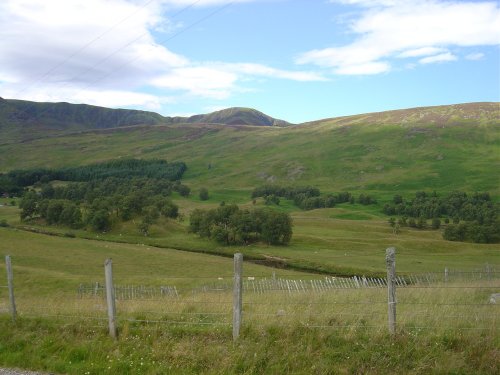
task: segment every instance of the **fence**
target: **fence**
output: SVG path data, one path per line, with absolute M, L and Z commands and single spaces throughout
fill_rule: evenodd
M 500 269 L 487 265 L 481 269 L 464 272 L 447 268 L 442 272 L 396 275 L 395 264 L 395 249 L 391 248 L 386 252 L 387 277 L 338 277 L 315 275 L 287 275 L 286 271 L 264 277 L 245 275 L 243 268 L 243 255 L 235 254 L 232 281 L 228 277 L 198 276 L 196 285 L 183 287 L 170 283 L 163 285 L 113 285 L 113 262 L 108 258 L 105 263 L 105 282 L 97 281 L 77 285 L 73 290 L 58 297 L 38 291 L 39 296 L 24 296 L 18 301 L 14 296 L 14 276 L 10 257 L 6 256 L 7 285 L 0 286 L 0 293 L 13 320 L 18 316 L 86 320 L 100 328 L 107 327 L 111 336 L 116 338 L 120 328 L 126 325 L 146 329 L 171 325 L 214 326 L 231 328 L 234 340 L 238 339 L 242 325 L 265 326 L 270 324 L 302 326 L 312 329 L 387 329 L 392 335 L 400 330 L 445 329 L 498 331 L 498 307 L 496 294 L 499 288 Z M 115 265 L 117 271 L 121 265 Z

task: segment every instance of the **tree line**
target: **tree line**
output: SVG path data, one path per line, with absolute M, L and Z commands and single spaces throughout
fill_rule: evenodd
M 310 210 L 320 208 L 331 208 L 338 204 L 350 202 L 349 203 L 353 204 L 357 202 L 364 205 L 374 204 L 378 202 L 370 195 L 360 194 L 357 200 L 350 192 L 342 192 L 335 194 L 329 194 L 322 196 L 319 189 L 313 186 L 293 187 L 285 187 L 277 185 L 264 185 L 254 189 L 251 196 L 254 199 L 259 197 L 263 197 L 266 204 L 279 204 L 279 197 L 284 198 L 289 200 L 293 200 L 296 206 L 304 210 Z
M 214 209 L 195 209 L 190 216 L 190 224 L 189 229 L 191 233 L 196 233 L 202 237 L 209 238 L 226 245 L 245 244 L 253 243 L 261 241 L 273 245 L 287 245 L 291 239 L 292 235 L 292 219 L 288 213 L 280 212 L 265 208 L 249 210 L 245 209 L 241 209 L 236 205 L 222 205 Z
M 12 170 L 5 174 L 0 174 L 0 193 L 6 193 L 14 195 L 21 195 L 24 188 L 30 186 L 37 184 L 44 184 L 50 181 L 56 180 L 65 181 L 87 181 L 100 180 L 112 177 L 122 178 L 141 177 L 173 181 L 180 180 L 187 168 L 184 162 L 168 162 L 164 160 L 156 159 L 149 160 L 135 159 L 120 159 L 76 167 L 54 169 L 40 168 L 17 170 Z
M 452 192 L 444 196 L 440 196 L 435 192 L 430 193 L 418 191 L 413 199 L 406 200 L 400 195 L 394 195 L 392 202 L 384 205 L 383 212 L 388 215 L 400 215 L 396 225 L 415 227 L 421 229 L 427 228 L 427 220 L 432 219 L 431 227 L 438 230 L 442 224 L 440 218 L 444 218 L 445 228 L 443 234 L 443 239 L 454 241 L 468 241 L 480 243 L 495 243 L 500 242 L 500 221 L 498 217 L 499 205 L 492 201 L 489 193 L 485 192 L 469 194 L 458 191 Z M 395 219 L 389 221 L 392 227 L 396 223 Z

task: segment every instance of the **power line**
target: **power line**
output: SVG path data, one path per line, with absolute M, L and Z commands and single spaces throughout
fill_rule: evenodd
M 60 86 L 59 87 L 63 87 L 100 65 L 107 60 L 140 39 L 149 34 L 149 32 L 146 32 L 135 38 L 119 48 L 115 50 L 93 65 L 71 78 Z M 218 8 L 214 11 L 203 17 L 177 32 L 170 37 L 160 42 L 164 43 L 168 42 L 217 14 L 232 5 L 235 1 L 232 1 Z M 138 56 L 125 62 L 112 71 L 107 73 L 95 80 L 90 82 L 78 90 L 79 92 L 121 70 L 141 57 L 142 56 Z M 32 122 L 52 109 L 56 105 L 53 104 L 33 117 L 27 120 L 27 122 Z M 194 6 L 202 0 L 197 0 L 179 11 L 172 18 L 180 14 Z M 17 114 L 17 116 L 27 113 L 29 107 Z M 34 106 L 30 107 L 34 109 Z
M 42 80 L 60 67 L 64 65 L 80 53 L 112 31 L 118 26 L 136 14 L 142 9 L 148 6 L 148 5 L 155 0 L 148 0 L 147 2 L 130 14 L 106 30 L 102 33 L 79 48 L 73 52 L 61 61 L 53 66 L 34 81 L 20 90 L 13 95 L 17 96 L 33 85 Z

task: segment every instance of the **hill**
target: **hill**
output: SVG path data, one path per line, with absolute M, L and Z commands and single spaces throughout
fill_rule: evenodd
M 165 117 L 157 113 L 145 111 L 122 109 L 114 109 L 83 104 L 57 103 L 44 103 L 0 98 L 0 132 L 3 140 L 19 140 L 26 141 L 42 137 L 65 133 L 78 132 L 99 129 L 108 129 L 125 127 L 137 125 L 162 125 L 187 123 L 192 124 L 211 124 L 273 126 L 284 126 L 289 125 L 287 122 L 273 118 L 253 109 L 243 108 L 231 108 L 203 115 L 197 115 L 189 117 Z
M 275 119 L 259 111 L 249 108 L 235 107 L 218 111 L 204 115 L 197 115 L 187 118 L 174 118 L 174 123 L 199 123 L 216 124 L 239 125 L 271 126 L 287 126 L 291 124 L 283 120 Z
M 287 185 L 314 185 L 326 192 L 345 190 L 354 191 L 369 191 L 390 196 L 394 192 L 425 190 L 449 191 L 457 189 L 467 191 L 488 190 L 496 196 L 500 195 L 500 143 L 500 119 L 498 103 L 474 103 L 460 105 L 411 109 L 328 119 L 311 123 L 285 127 L 265 126 L 225 126 L 209 124 L 178 124 L 133 126 L 83 132 L 72 134 L 56 133 L 57 137 L 19 141 L 11 138 L 3 128 L 1 140 L 8 141 L 0 145 L 0 172 L 15 168 L 75 166 L 119 157 L 154 158 L 185 161 L 188 167 L 184 178 L 194 189 L 204 185 L 211 190 L 243 191 L 239 196 L 249 197 L 248 192 L 256 186 L 271 182 Z

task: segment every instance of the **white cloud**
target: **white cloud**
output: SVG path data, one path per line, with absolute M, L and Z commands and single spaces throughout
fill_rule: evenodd
M 148 93 L 162 89 L 172 95 L 186 94 L 221 100 L 229 97 L 235 92 L 249 90 L 239 86 L 257 78 L 281 79 L 299 81 L 317 81 L 325 79 L 315 72 L 281 70 L 260 64 L 193 61 L 188 57 L 174 52 L 156 41 L 152 31 L 175 29 L 167 14 L 175 14 L 175 8 L 197 6 L 223 6 L 228 4 L 228 0 L 70 0 L 1 0 L 0 8 L 0 96 L 22 98 L 29 100 L 84 102 L 107 106 L 144 106 L 151 109 L 159 107 L 163 101 L 162 97 Z M 261 0 L 235 0 L 236 3 Z
M 420 48 L 407 50 L 399 54 L 397 57 L 402 58 L 417 57 L 433 55 L 438 53 L 445 52 L 446 50 L 442 48 L 432 47 L 424 47 Z
M 468 60 L 472 60 L 475 61 L 483 59 L 485 55 L 482 53 L 472 53 L 467 55 L 464 57 Z
M 324 77 L 312 72 L 279 70 L 261 64 L 245 63 L 223 63 L 213 62 L 211 63 L 205 63 L 172 69 L 169 73 L 155 78 L 150 83 L 155 86 L 175 90 L 183 90 L 192 95 L 221 100 L 229 97 L 234 92 L 249 91 L 239 86 L 238 82 L 248 81 L 253 78 L 264 78 L 284 79 L 298 81 L 325 81 Z
M 238 76 L 233 73 L 208 67 L 199 66 L 201 67 L 190 67 L 174 69 L 169 73 L 151 80 L 153 85 L 160 87 L 177 90 L 184 90 L 194 95 L 217 99 L 224 99 L 229 97 L 235 86 Z
M 307 81 L 325 81 L 328 79 L 316 72 L 282 70 L 269 67 L 261 64 L 249 63 L 236 63 L 234 64 L 224 64 L 223 67 L 228 70 L 245 74 L 259 76 L 300 81 L 304 82 Z
M 42 2 L 31 0 L 5 0 L 0 3 L 0 32 L 2 36 L 0 47 L 0 71 L 17 77 L 18 84 L 16 89 L 21 90 L 38 82 L 66 84 L 71 86 L 90 84 L 99 81 L 99 86 L 134 85 L 143 80 L 145 76 L 157 74 L 159 70 L 186 64 L 186 59 L 155 43 L 148 29 L 161 23 L 159 8 L 154 2 L 147 7 L 141 7 L 124 0 L 101 1 L 97 0 L 46 0 Z
M 425 64 L 454 61 L 458 59 L 457 58 L 456 56 L 448 52 L 447 53 L 437 54 L 439 55 L 430 56 L 423 58 L 419 60 L 419 63 L 424 64 Z
M 500 8 L 498 3 L 489 1 L 465 1 L 467 2 L 434 0 L 412 1 L 379 0 L 374 1 L 364 0 L 335 0 L 331 2 L 360 5 L 362 12 L 359 18 L 351 22 L 349 31 L 356 37 L 350 44 L 305 52 L 296 59 L 297 64 L 312 64 L 333 69 L 338 74 L 370 74 L 375 74 L 388 71 L 391 67 L 391 60 L 396 57 L 407 58 L 435 55 L 440 52 L 441 59 L 451 60 L 453 55 L 447 53 L 447 47 L 463 47 L 500 45 Z
M 336 74 L 349 75 L 369 75 L 382 73 L 386 72 L 390 70 L 390 66 L 388 63 L 380 62 L 369 62 L 367 63 L 355 64 L 342 66 L 335 70 Z

